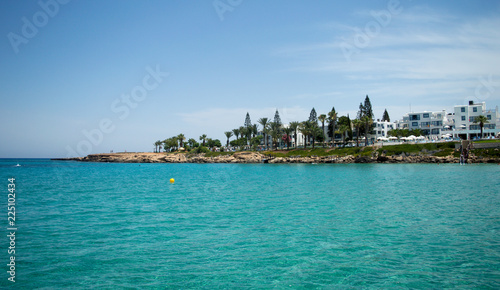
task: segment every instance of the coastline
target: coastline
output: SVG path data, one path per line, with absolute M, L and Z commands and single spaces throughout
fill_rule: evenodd
M 325 163 L 347 164 L 352 163 L 455 163 L 459 163 L 460 159 L 451 155 L 442 157 L 438 156 L 415 154 L 402 153 L 398 155 L 387 156 L 383 154 L 379 155 L 377 151 L 369 156 L 357 155 L 335 156 L 337 155 L 321 156 L 311 156 L 303 157 L 299 156 L 283 157 L 275 157 L 255 152 L 247 151 L 242 151 L 231 154 L 214 156 L 207 156 L 203 153 L 198 154 L 176 153 L 146 153 L 148 152 L 111 153 L 91 154 L 85 157 L 65 158 L 55 158 L 51 160 L 89 162 L 128 163 L 230 163 L 249 163 L 253 164 L 258 163 L 281 164 L 304 163 L 304 164 Z M 500 163 L 500 158 L 475 156 L 471 156 L 467 163 Z

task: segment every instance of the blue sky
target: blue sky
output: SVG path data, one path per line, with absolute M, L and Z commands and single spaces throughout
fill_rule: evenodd
M 243 125 L 247 111 L 255 124 L 260 117 L 272 118 L 277 108 L 284 122 L 306 120 L 313 106 L 319 114 L 327 112 L 334 106 L 340 114 L 354 117 L 360 103 L 369 94 L 377 119 L 387 109 L 392 119 L 399 119 L 410 110 L 449 110 L 470 100 L 485 101 L 489 109 L 500 104 L 500 1 L 494 1 L 339 1 L 259 1 L 237 0 L 199 1 L 98 1 L 64 0 L 18 1 L 0 1 L 0 83 L 0 158 L 41 157 L 65 157 L 113 151 L 152 151 L 154 141 L 182 133 L 197 140 L 202 134 L 225 141 L 224 132 Z M 127 102 L 121 96 L 136 96 Z

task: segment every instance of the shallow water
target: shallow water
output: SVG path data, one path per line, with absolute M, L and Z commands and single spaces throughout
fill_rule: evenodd
M 146 288 L 405 288 L 500 288 L 500 165 L 354 164 L 305 165 L 301 164 L 121 164 L 64 162 L 44 160 L 4 160 L 0 161 L 0 187 L 4 193 L 0 201 L 7 234 L 7 178 L 16 177 L 16 286 L 20 288 L 67 288 L 78 289 L 139 287 Z M 3 265 L 9 263 L 8 237 L 0 238 Z M 8 267 L 4 266 L 0 286 L 10 286 Z M 169 178 L 175 178 L 175 184 L 169 184 Z

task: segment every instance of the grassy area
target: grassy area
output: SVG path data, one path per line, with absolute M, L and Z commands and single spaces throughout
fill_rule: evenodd
M 495 148 L 496 149 L 489 148 L 487 149 L 475 149 L 471 150 L 474 155 L 478 157 L 489 158 L 500 158 L 500 150 Z
M 460 157 L 460 152 L 455 150 L 455 142 L 447 142 L 443 143 L 408 144 L 394 145 L 387 145 L 377 149 L 373 149 L 373 147 L 362 147 L 330 148 L 326 148 L 318 147 L 314 149 L 297 149 L 259 152 L 265 155 L 270 155 L 274 157 L 281 157 L 285 158 L 294 157 L 307 157 L 340 156 L 344 156 L 351 155 L 356 157 L 361 156 L 372 156 L 375 150 L 377 150 L 379 154 L 389 156 L 400 155 L 404 153 L 408 155 L 430 155 L 440 157 L 452 156 L 456 157 Z M 487 158 L 500 158 L 500 150 L 496 149 L 474 149 L 473 152 L 474 155 Z M 205 153 L 205 157 L 212 157 L 232 155 L 236 152 L 210 152 Z M 500 142 L 500 140 L 485 140 L 476 143 L 487 142 Z M 188 157 L 194 155 L 194 153 L 188 153 Z
M 397 145 L 385 146 L 377 150 L 380 154 L 384 154 L 388 156 L 399 155 L 403 153 L 416 155 L 420 154 L 440 156 L 447 156 L 451 154 L 454 150 L 455 146 L 455 142 L 447 142 L 443 143 L 436 143 L 414 144 L 405 144 Z
M 473 141 L 473 143 L 500 143 L 500 140 L 498 139 L 494 139 L 492 140 L 487 140 Z
M 345 156 L 349 155 L 358 156 L 369 156 L 373 153 L 373 149 L 370 147 L 348 147 L 346 148 L 337 148 L 333 149 L 327 148 L 303 149 L 294 149 L 287 151 L 266 151 L 262 154 L 278 157 L 311 157 L 316 156 L 320 157 L 325 156 Z

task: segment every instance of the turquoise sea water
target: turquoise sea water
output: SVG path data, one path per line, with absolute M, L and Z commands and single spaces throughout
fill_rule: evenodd
M 346 165 L 196 164 L 120 164 L 63 162 L 44 160 L 5 160 L 0 160 L 0 178 L 3 238 L 0 237 L 1 287 L 53 289 L 150 288 L 156 289 L 317 288 L 343 289 L 366 288 L 400 289 L 405 288 L 469 288 L 500 289 L 500 165 L 434 165 L 350 164 Z M 16 283 L 8 281 L 7 190 L 9 177 L 16 177 Z M 169 184 L 169 178 L 175 178 L 175 184 Z

